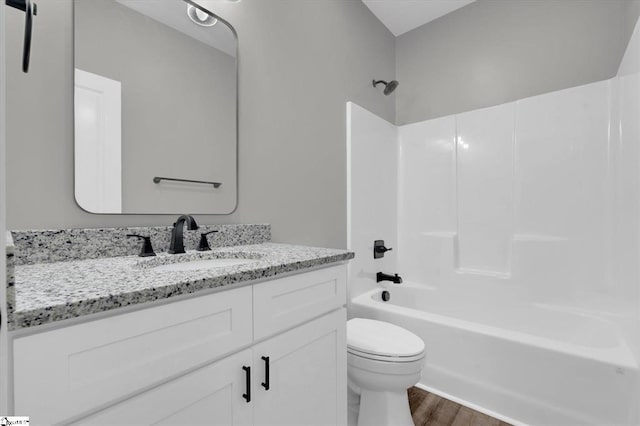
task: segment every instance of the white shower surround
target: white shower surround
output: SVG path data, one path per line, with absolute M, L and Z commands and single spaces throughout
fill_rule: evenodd
M 530 424 L 638 424 L 640 340 L 640 125 L 640 31 L 637 27 L 616 78 L 492 107 L 397 127 L 353 104 L 348 104 L 349 247 L 357 253 L 351 265 L 351 314 L 389 320 L 409 328 L 426 340 L 427 352 L 422 385 L 495 414 Z M 370 253 L 374 239 L 385 239 L 394 250 L 383 259 L 374 261 Z M 406 283 L 402 286 L 375 282 L 375 272 L 399 273 Z M 392 289 L 392 303 L 385 304 L 379 301 L 378 287 Z M 510 377 L 496 368 L 520 365 L 524 371 Z

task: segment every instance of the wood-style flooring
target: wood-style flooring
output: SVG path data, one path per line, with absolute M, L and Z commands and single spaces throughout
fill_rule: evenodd
M 408 389 L 409 402 L 413 419 L 416 426 L 511 426 L 511 425 L 482 413 L 476 411 L 415 387 Z

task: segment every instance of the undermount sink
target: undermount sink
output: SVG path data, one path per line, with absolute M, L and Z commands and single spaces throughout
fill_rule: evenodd
M 156 271 L 188 271 L 208 269 L 232 266 L 244 264 L 256 261 L 256 259 L 236 258 L 214 258 L 216 259 L 194 260 L 184 262 L 164 264 L 150 268 Z
M 160 256 L 150 259 L 140 260 L 135 265 L 136 268 L 157 271 L 175 272 L 180 271 L 194 271 L 236 266 L 255 262 L 261 259 L 262 255 L 256 253 L 240 252 L 209 252 L 205 253 L 199 252 L 191 252 L 185 254 Z

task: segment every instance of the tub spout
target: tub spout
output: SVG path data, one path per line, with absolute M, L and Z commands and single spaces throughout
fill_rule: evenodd
M 377 282 L 386 281 L 390 281 L 396 284 L 401 284 L 403 281 L 401 277 L 396 273 L 395 275 L 391 275 L 380 272 L 379 271 L 376 275 Z

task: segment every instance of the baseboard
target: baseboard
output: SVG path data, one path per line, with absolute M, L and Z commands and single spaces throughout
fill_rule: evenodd
M 515 426 L 529 426 L 525 423 L 517 420 L 485 408 L 449 394 L 425 385 L 419 383 L 414 386 L 416 387 L 444 398 L 469 408 Z

